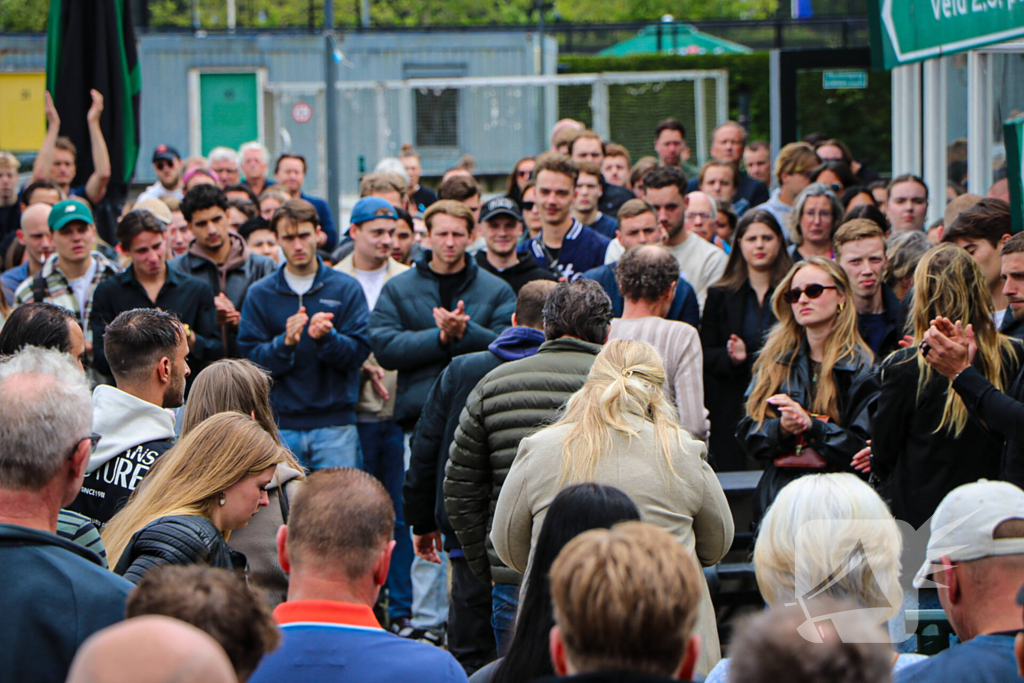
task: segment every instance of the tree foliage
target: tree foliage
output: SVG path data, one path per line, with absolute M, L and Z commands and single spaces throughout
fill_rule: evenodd
M 46 28 L 47 15 L 49 10 L 49 0 L 0 0 L 0 33 L 11 32 L 44 32 Z
M 773 15 L 778 0 L 547 0 L 545 18 L 547 22 L 616 23 L 656 21 L 666 14 L 671 14 L 678 20 L 761 18 Z M 488 0 L 369 0 L 372 26 L 521 25 L 537 22 L 534 0 L 507 0 L 498 3 Z M 263 28 L 321 26 L 323 14 L 323 0 L 236 0 L 236 23 L 238 27 Z M 150 27 L 187 28 L 192 26 L 195 12 L 201 29 L 221 29 L 226 27 L 227 15 L 226 0 L 149 0 Z M 45 32 L 49 0 L 0 0 L 0 32 Z M 355 26 L 360 24 L 361 0 L 335 0 L 335 14 L 337 26 Z

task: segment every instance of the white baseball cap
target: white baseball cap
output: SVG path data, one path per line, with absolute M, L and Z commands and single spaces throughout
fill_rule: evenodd
M 969 561 L 995 556 L 1024 554 L 1024 538 L 993 539 L 993 532 L 1002 522 L 1013 519 L 1024 519 L 1024 490 L 1008 482 L 983 480 L 959 486 L 950 492 L 942 501 L 931 519 L 930 532 L 925 561 L 912 581 L 915 588 L 922 588 L 941 557 L 947 557 L 953 561 Z

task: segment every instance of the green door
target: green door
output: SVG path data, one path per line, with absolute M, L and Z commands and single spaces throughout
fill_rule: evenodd
M 217 145 L 237 149 L 242 143 L 259 139 L 258 120 L 259 97 L 257 87 L 257 77 L 255 73 L 204 73 L 199 75 L 201 142 L 201 154 L 205 156 Z

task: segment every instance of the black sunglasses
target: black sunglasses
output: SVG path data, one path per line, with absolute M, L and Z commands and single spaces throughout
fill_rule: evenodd
M 528 201 L 521 202 L 523 212 L 524 211 L 530 211 L 535 208 L 536 202 Z
M 794 304 L 798 302 L 802 294 L 806 294 L 809 299 L 816 299 L 820 297 L 826 289 L 837 289 L 837 286 L 828 286 L 815 283 L 808 285 L 803 289 L 795 288 L 783 293 L 783 297 L 787 303 Z

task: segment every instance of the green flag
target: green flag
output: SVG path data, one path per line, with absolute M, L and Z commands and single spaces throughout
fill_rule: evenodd
M 101 128 L 108 147 L 112 170 L 111 185 L 125 187 L 132 177 L 139 150 L 139 102 L 141 79 L 129 2 L 125 0 L 50 0 L 47 40 L 46 83 L 61 118 L 61 134 L 70 137 L 78 149 L 76 184 L 83 184 L 93 170 L 86 114 L 91 104 L 90 89 L 97 89 L 104 97 L 104 109 L 101 119 Z

